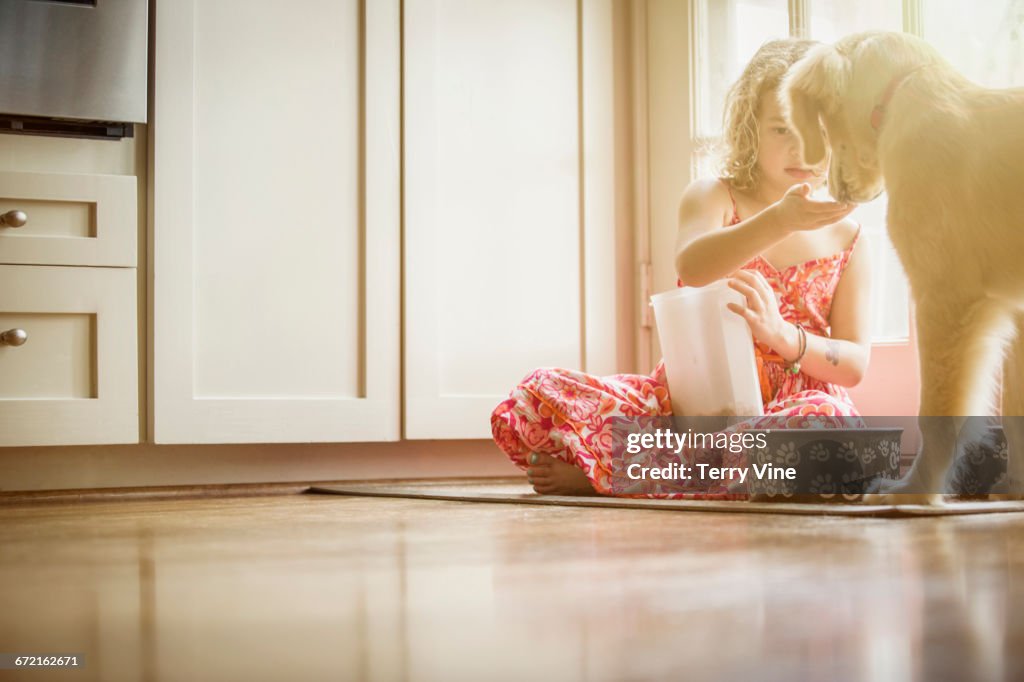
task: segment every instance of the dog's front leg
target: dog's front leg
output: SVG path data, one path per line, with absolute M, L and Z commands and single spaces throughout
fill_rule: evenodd
M 921 443 L 910 470 L 899 480 L 878 479 L 874 493 L 866 494 L 863 499 L 864 504 L 942 504 L 946 472 L 955 455 L 957 436 L 957 425 L 954 417 L 921 415 L 918 420 L 921 437 Z
M 1024 314 L 1017 314 L 1016 319 L 1016 336 L 1010 345 L 1004 368 L 1003 381 L 1003 413 L 1002 423 L 1008 446 L 1007 475 L 997 483 L 992 492 L 1005 495 L 1016 500 L 1024 497 Z
M 1005 322 L 1005 313 L 987 300 L 964 301 L 941 295 L 942 289 L 936 288 L 940 295 L 918 301 L 916 325 L 921 369 L 921 397 L 919 425 L 923 441 L 909 473 L 897 481 L 881 480 L 878 486 L 878 495 L 866 496 L 865 501 L 871 503 L 904 504 L 940 504 L 947 472 L 954 458 L 957 439 L 957 425 L 953 416 L 984 414 L 992 378 L 998 365 L 1002 341 L 997 329 Z

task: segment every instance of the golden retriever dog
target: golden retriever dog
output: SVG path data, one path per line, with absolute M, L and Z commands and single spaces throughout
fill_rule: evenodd
M 888 193 L 887 230 L 908 277 L 915 306 L 921 371 L 921 448 L 909 474 L 900 481 L 884 481 L 877 501 L 908 502 L 907 493 L 917 493 L 930 502 L 939 501 L 947 470 L 953 460 L 960 418 L 994 413 L 998 372 L 1006 354 L 1003 408 L 1004 427 L 1010 449 L 1008 471 L 999 488 L 1017 498 L 1024 490 L 1024 269 L 1024 89 L 996 90 L 979 87 L 957 72 L 926 41 L 901 33 L 872 32 L 848 36 L 835 44 L 817 47 L 790 70 L 782 88 L 783 104 L 801 141 L 806 164 L 820 163 L 830 146 L 829 190 L 836 200 L 868 202 L 885 189 Z

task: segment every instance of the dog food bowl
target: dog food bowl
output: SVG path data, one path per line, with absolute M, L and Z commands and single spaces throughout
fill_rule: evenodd
M 786 501 L 854 501 L 861 498 L 871 482 L 878 478 L 899 478 L 902 428 L 835 428 L 831 429 L 790 429 L 750 430 L 754 434 L 764 434 L 765 448 L 755 447 L 748 450 L 749 468 L 747 486 L 752 499 Z M 782 477 L 779 472 L 792 471 L 792 478 Z

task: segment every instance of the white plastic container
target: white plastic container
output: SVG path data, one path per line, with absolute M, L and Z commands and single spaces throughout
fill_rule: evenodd
M 761 416 L 763 412 L 752 335 L 746 321 L 725 307 L 727 302 L 742 303 L 742 296 L 729 287 L 724 279 L 703 287 L 684 287 L 651 296 L 674 414 L 680 416 Z

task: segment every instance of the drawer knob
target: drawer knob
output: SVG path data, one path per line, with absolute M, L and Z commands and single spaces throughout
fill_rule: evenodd
M 21 346 L 27 341 L 28 335 L 24 329 L 14 328 L 0 333 L 0 346 L 6 345 L 15 346 Z
M 25 212 L 18 210 L 11 210 L 0 215 L 0 227 L 7 227 L 16 228 L 24 226 L 27 223 L 28 217 Z

